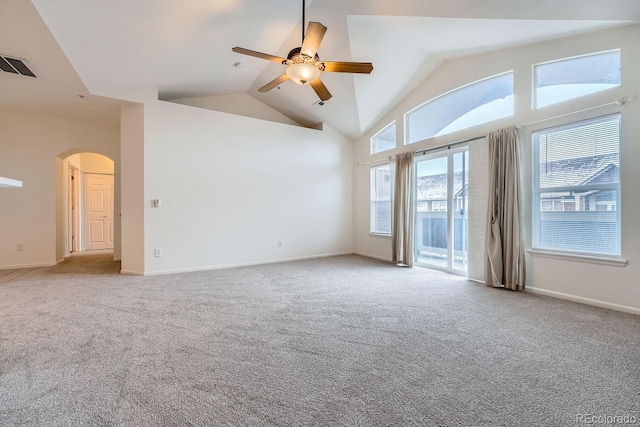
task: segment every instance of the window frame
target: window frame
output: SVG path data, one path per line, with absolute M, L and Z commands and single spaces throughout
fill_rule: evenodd
M 406 112 L 403 117 L 404 129 L 403 145 L 407 146 L 415 144 L 441 136 L 470 129 L 500 120 L 515 116 L 515 73 L 514 68 L 506 71 L 491 75 L 465 84 L 438 95 L 420 104 Z M 409 116 L 426 106 L 455 93 L 484 82 L 501 77 L 506 76 L 507 75 L 511 75 L 513 84 L 513 93 L 511 94 L 514 98 L 512 108 L 513 110 L 511 115 L 494 119 L 450 132 L 442 135 L 437 135 L 421 140 L 417 140 L 413 142 L 409 142 Z M 456 120 L 463 116 L 459 116 Z
M 370 139 L 370 155 L 378 154 L 396 149 L 398 145 L 397 142 L 397 122 L 394 118 L 394 120 L 385 126 L 380 130 L 373 135 Z M 383 150 L 378 151 L 374 151 L 374 140 L 381 134 L 392 126 L 396 126 L 396 132 L 394 138 L 394 146 L 390 148 Z
M 532 64 L 531 71 L 531 110 L 538 110 L 582 98 L 590 96 L 594 94 L 618 88 L 622 85 L 622 53 L 620 48 L 606 50 L 550 60 L 538 63 Z M 620 58 L 620 83 L 612 87 L 588 93 L 542 106 L 538 106 L 537 80 L 536 67 L 541 66 L 583 58 L 594 57 L 596 56 L 609 54 L 617 52 Z
M 393 204 L 393 164 L 389 161 L 387 161 L 371 165 L 369 169 L 369 188 L 370 192 L 369 203 L 369 234 L 373 236 L 383 236 L 387 237 L 391 236 L 393 221 L 392 202 Z M 373 188 L 376 187 L 375 170 L 384 166 L 388 166 L 389 170 L 389 232 L 380 231 L 373 229 L 376 222 L 374 206 L 374 202 L 379 201 L 385 201 L 383 200 L 379 200 L 375 193 L 377 188 Z
M 531 200 L 531 248 L 529 252 L 544 256 L 555 256 L 592 262 L 611 263 L 624 266 L 627 262 L 622 259 L 622 231 L 621 210 L 622 174 L 620 170 L 617 186 L 618 196 L 616 200 L 616 234 L 617 254 L 565 250 L 553 248 L 541 247 L 539 241 L 541 205 L 542 201 L 540 194 L 547 192 L 562 192 L 573 186 L 557 187 L 550 189 L 540 189 L 540 172 L 539 165 L 540 141 L 535 139 L 537 134 L 544 133 L 565 128 L 576 128 L 597 121 L 604 121 L 608 118 L 618 117 L 619 122 L 618 145 L 618 156 L 620 156 L 622 121 L 622 112 L 616 112 L 608 114 L 599 115 L 577 120 L 569 121 L 556 125 L 531 131 L 531 189 L 532 193 Z M 596 185 L 597 187 L 606 190 L 614 185 Z M 545 212 L 559 212 L 555 208 L 557 200 L 553 200 L 553 209 Z

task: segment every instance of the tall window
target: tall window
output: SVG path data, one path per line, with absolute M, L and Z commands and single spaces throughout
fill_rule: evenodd
M 473 83 L 430 101 L 407 114 L 406 119 L 407 136 L 405 143 L 409 144 L 474 126 L 513 115 L 513 72 L 500 75 Z
M 620 50 L 615 50 L 577 57 L 564 59 L 534 66 L 534 84 L 535 88 L 534 99 L 534 107 L 539 108 L 588 94 L 619 86 L 621 82 L 620 59 Z
M 468 264 L 468 207 L 469 159 L 467 147 L 421 155 L 416 158 L 416 171 L 415 192 L 416 202 L 414 240 L 415 259 L 416 263 L 459 271 L 466 272 Z
M 392 149 L 396 148 L 396 122 L 394 121 L 379 132 L 371 138 L 371 148 L 370 153 L 373 154 Z
M 390 163 L 371 167 L 371 174 L 370 219 L 370 232 L 374 234 L 391 234 L 391 172 Z
M 539 131 L 533 133 L 534 166 L 533 177 L 533 247 L 539 249 L 609 256 L 620 256 L 620 198 L 619 143 L 620 115 L 616 114 Z

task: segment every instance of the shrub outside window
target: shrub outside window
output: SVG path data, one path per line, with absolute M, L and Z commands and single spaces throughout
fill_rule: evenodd
M 620 115 L 616 114 L 574 123 L 539 131 L 533 133 L 533 245 L 534 249 L 615 257 L 620 255 L 620 170 L 619 151 Z
M 513 71 L 496 76 L 488 78 L 457 89 L 449 93 L 434 99 L 413 110 L 406 115 L 406 128 L 407 132 L 406 143 L 409 144 L 503 118 L 513 116 L 514 111 L 513 102 Z
M 618 86 L 621 84 L 620 56 L 620 49 L 577 57 L 563 59 L 534 66 L 534 108 L 539 108 Z

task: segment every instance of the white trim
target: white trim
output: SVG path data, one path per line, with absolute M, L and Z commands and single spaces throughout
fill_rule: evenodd
M 303 260 L 329 257 L 347 255 L 353 255 L 353 252 L 349 251 L 350 252 L 342 252 L 305 256 L 281 259 L 244 263 L 221 265 L 223 266 L 212 266 L 189 268 L 184 269 L 166 270 L 146 272 L 142 275 L 146 276 L 154 276 L 185 273 L 192 272 L 217 270 L 241 267 L 245 267 L 289 262 Z M 127 272 L 123 272 L 121 269 L 121 274 L 137 274 L 139 273 Z
M 369 236 L 374 237 L 379 237 L 388 238 L 392 237 L 391 233 L 370 232 L 369 232 Z
M 529 291 L 538 294 L 557 298 L 576 302 L 608 309 L 630 313 L 640 315 L 640 308 L 638 308 L 611 303 L 599 300 L 592 299 L 564 293 L 527 286 L 524 291 Z
M 56 266 L 56 263 L 39 263 L 35 264 L 28 264 L 10 265 L 0 266 L 0 270 L 22 269 L 27 268 L 52 267 L 51 266 Z
M 575 254 L 564 253 L 534 249 L 526 251 L 531 255 L 536 257 L 538 256 L 546 258 L 557 259 L 580 262 L 613 266 L 620 267 L 625 267 L 627 263 L 627 260 L 620 258 L 611 258 L 595 256 Z
M 357 162 L 356 165 L 359 166 L 378 166 L 387 163 L 391 163 L 391 161 L 396 157 L 394 156 L 387 156 L 387 157 L 380 159 L 370 161 L 366 162 Z
M 141 276 L 145 276 L 143 272 L 132 271 L 124 270 L 120 270 L 120 274 L 123 275 Z
M 22 181 L 21 181 L 0 176 L 0 187 L 7 188 L 22 188 L 23 184 Z

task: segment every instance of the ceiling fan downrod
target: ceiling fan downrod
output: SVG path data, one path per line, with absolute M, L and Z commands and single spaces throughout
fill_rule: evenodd
M 305 6 L 305 0 L 302 0 L 302 43 L 304 43 L 305 33 L 305 11 L 306 7 Z

